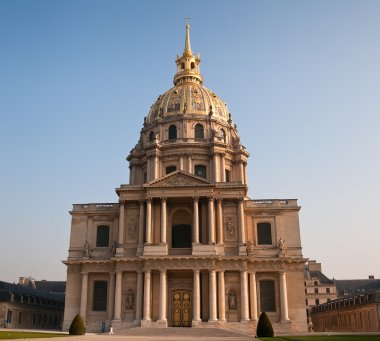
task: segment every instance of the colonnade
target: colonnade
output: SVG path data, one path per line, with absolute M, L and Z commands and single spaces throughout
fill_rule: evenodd
M 222 198 L 208 197 L 208 206 L 207 210 L 208 222 L 208 243 L 222 245 L 224 240 L 223 231 L 223 219 Z M 153 244 L 152 236 L 153 228 L 152 223 L 153 219 L 152 210 L 153 198 L 148 197 L 146 200 L 141 200 L 139 207 L 139 218 L 138 245 L 141 250 L 144 244 L 144 220 L 145 222 L 145 245 L 149 245 Z M 167 197 L 160 197 L 161 204 L 160 237 L 160 244 L 167 244 Z M 239 198 L 237 208 L 239 244 L 243 246 L 246 242 L 245 233 L 244 210 L 244 202 L 243 198 Z M 193 202 L 193 221 L 192 242 L 196 244 L 200 244 L 199 223 L 199 197 L 196 196 L 192 198 Z M 118 244 L 122 245 L 124 241 L 125 215 L 125 201 L 120 201 L 119 225 L 118 234 Z
M 209 269 L 208 274 L 209 289 L 208 287 L 209 315 L 208 322 L 226 322 L 225 270 Z M 137 271 L 137 277 L 135 302 L 135 322 L 144 321 L 148 324 L 152 319 L 152 273 L 153 269 L 146 269 L 143 271 Z M 256 274 L 255 272 L 243 270 L 240 274 L 240 322 L 247 322 L 251 320 L 256 321 L 258 317 L 257 303 Z M 120 269 L 110 273 L 109 297 L 108 310 L 108 318 L 115 320 L 122 320 L 122 281 L 123 273 Z M 207 271 L 200 269 L 193 270 L 192 305 L 193 312 L 192 317 L 193 323 L 198 323 L 202 321 L 201 316 L 201 295 L 207 295 L 201 291 L 200 277 L 201 271 Z M 159 286 L 158 310 L 159 314 L 158 319 L 158 323 L 167 323 L 167 314 L 168 310 L 167 303 L 168 278 L 166 269 L 160 269 Z M 282 322 L 289 321 L 288 310 L 286 278 L 286 271 L 279 271 L 280 318 Z M 88 291 L 89 284 L 88 277 L 88 272 L 82 272 L 82 284 L 80 302 L 80 314 L 85 320 L 87 313 Z
M 227 180 L 225 176 L 226 166 L 225 152 L 214 152 L 211 157 L 210 164 L 211 171 L 208 178 L 214 182 L 224 182 Z M 147 176 L 146 181 L 157 179 L 161 176 L 160 171 L 161 167 L 160 162 L 160 156 L 157 152 L 156 154 L 148 155 L 146 162 L 146 170 Z M 194 173 L 193 167 L 194 161 L 192 158 L 192 154 L 185 153 L 183 154 L 179 154 L 177 166 L 178 170 L 182 170 L 191 174 Z M 235 161 L 236 167 L 235 175 L 234 177 L 236 181 L 240 181 L 244 184 L 246 184 L 247 177 L 246 170 L 247 163 L 243 160 Z M 137 184 L 143 180 L 139 178 L 138 171 L 141 166 L 135 162 L 130 162 L 130 173 L 129 184 Z

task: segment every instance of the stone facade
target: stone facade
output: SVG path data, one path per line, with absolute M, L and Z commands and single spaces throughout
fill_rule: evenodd
M 246 166 L 249 154 L 242 144 L 226 104 L 210 90 L 204 87 L 199 68 L 200 58 L 191 51 L 188 24 L 186 30 L 185 49 L 181 57 L 177 56 L 177 72 L 174 77 L 174 87 L 158 97 L 144 121 L 139 140 L 128 156 L 130 171 L 129 184 L 115 189 L 120 202 L 112 204 L 79 204 L 73 206 L 70 244 L 67 264 L 67 280 L 64 330 L 67 330 L 74 316 L 79 312 L 86 322 L 88 331 L 99 331 L 103 322 L 108 326 L 112 323 L 115 330 L 136 326 L 149 327 L 170 327 L 174 326 L 205 327 L 209 326 L 250 328 L 253 332 L 260 312 L 265 310 L 273 322 L 277 332 L 305 332 L 306 326 L 304 283 L 304 259 L 302 254 L 298 213 L 300 209 L 296 200 L 252 200 L 248 198 Z

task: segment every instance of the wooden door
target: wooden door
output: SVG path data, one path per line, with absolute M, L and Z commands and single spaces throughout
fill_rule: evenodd
M 192 317 L 191 310 L 191 292 L 183 290 L 177 290 L 172 292 L 172 321 L 174 327 L 191 327 L 191 321 Z

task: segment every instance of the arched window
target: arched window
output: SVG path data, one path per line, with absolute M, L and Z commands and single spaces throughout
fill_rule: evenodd
M 171 125 L 169 128 L 169 140 L 176 140 L 177 138 L 177 127 L 175 125 Z
M 202 125 L 200 124 L 196 124 L 195 127 L 195 138 L 204 139 L 204 129 Z
M 191 69 L 194 69 L 195 67 L 195 63 L 193 62 L 191 62 Z
M 202 165 L 195 165 L 195 175 L 199 176 L 200 177 L 206 178 L 206 167 Z
M 271 245 L 272 243 L 271 228 L 271 224 L 266 222 L 262 222 L 257 224 L 257 231 L 258 245 Z
M 152 142 L 154 141 L 155 137 L 155 135 L 153 131 L 151 131 L 149 135 L 149 141 Z
M 220 138 L 221 138 L 223 143 L 226 143 L 226 134 L 224 130 L 222 129 L 220 129 Z

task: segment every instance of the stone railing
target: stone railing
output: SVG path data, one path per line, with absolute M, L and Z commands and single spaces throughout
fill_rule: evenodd
M 92 203 L 88 204 L 73 204 L 73 211 L 78 212 L 98 211 L 111 211 L 118 210 L 119 208 L 119 204 L 117 203 Z
M 297 199 L 262 199 L 258 200 L 249 200 L 245 202 L 245 206 L 248 207 L 260 208 L 261 207 L 274 207 L 278 208 L 285 207 L 297 207 Z

